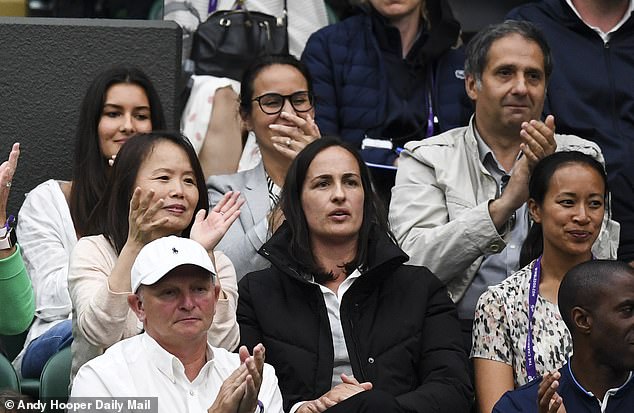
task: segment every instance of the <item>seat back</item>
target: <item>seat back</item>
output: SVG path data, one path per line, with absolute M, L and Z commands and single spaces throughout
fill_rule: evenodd
M 160 96 L 169 129 L 179 129 L 180 113 L 177 109 L 181 71 L 181 29 L 175 22 L 119 19 L 96 19 L 0 17 L 0 106 L 1 120 L 0 147 L 4 161 L 13 142 L 21 142 L 20 166 L 14 178 L 7 206 L 7 212 L 17 215 L 26 193 L 48 179 L 70 179 L 72 174 L 75 137 L 82 99 L 88 86 L 97 74 L 116 64 L 137 65 L 151 78 Z M 89 4 L 95 1 L 67 1 L 63 3 Z
M 40 388 L 39 393 L 40 399 L 46 400 L 55 399 L 64 402 L 68 401 L 72 355 L 70 345 L 60 351 L 50 358 L 44 367 L 40 379 Z M 47 403 L 45 413 L 56 412 L 56 410 L 50 409 L 50 403 Z
M 19 393 L 21 391 L 18 377 L 11 363 L 7 358 L 0 354 L 0 391 L 5 390 L 12 390 Z
M 514 8 L 523 4 L 536 1 L 537 0 L 488 0 L 484 1 L 464 0 L 448 0 L 455 17 L 461 24 L 464 40 L 468 41 L 479 31 L 490 24 L 501 23 L 508 12 Z
M 25 331 L 17 335 L 0 335 L 0 347 L 6 356 L 10 360 L 14 360 L 16 356 L 20 353 L 24 345 L 26 337 L 28 333 L 28 329 Z

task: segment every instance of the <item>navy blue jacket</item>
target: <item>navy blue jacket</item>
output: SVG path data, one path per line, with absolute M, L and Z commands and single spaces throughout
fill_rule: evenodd
M 366 131 L 376 128 L 383 124 L 390 114 L 388 104 L 389 83 L 387 72 L 378 43 L 372 28 L 373 20 L 371 15 L 367 12 L 346 19 L 336 24 L 324 27 L 310 36 L 301 59 L 308 67 L 312 77 L 315 94 L 317 98 L 316 109 L 316 121 L 323 135 L 336 135 L 360 148 Z M 437 133 L 460 126 L 466 125 L 472 111 L 472 106 L 465 92 L 463 69 L 464 65 L 464 52 L 462 48 L 455 49 L 449 48 L 440 57 L 426 67 L 433 71 L 433 89 L 431 93 L 433 111 L 438 119 Z M 366 161 L 378 162 L 368 157 L 368 153 L 362 153 Z M 428 108 L 421 108 L 422 113 L 427 113 Z
M 616 179 L 623 169 L 632 168 L 628 148 L 634 141 L 634 14 L 612 36 L 606 45 L 596 32 L 584 24 L 564 0 L 543 0 L 518 7 L 509 13 L 508 18 L 533 22 L 542 30 L 552 50 L 554 69 L 548 87 L 547 99 L 544 109 L 545 113 L 554 115 L 558 133 L 573 134 L 595 142 L 600 146 L 605 157 L 611 192 L 616 203 L 630 206 L 626 216 L 615 213 L 613 218 L 618 222 L 632 221 L 634 198 L 631 188 L 620 188 L 621 183 Z M 622 226 L 621 234 L 634 232 L 634 226 Z M 633 250 L 634 246 L 628 246 L 628 250 Z
M 581 385 L 577 383 L 567 363 L 558 371 L 562 374 L 557 392 L 562 398 L 567 412 L 574 413 L 601 413 L 601 407 L 596 397 L 588 393 Z M 537 400 L 538 389 L 542 378 L 533 381 L 513 391 L 506 392 L 494 407 L 493 413 L 538 413 Z M 604 413 L 617 413 L 634 412 L 634 378 L 631 379 L 614 394 L 607 395 L 607 407 Z

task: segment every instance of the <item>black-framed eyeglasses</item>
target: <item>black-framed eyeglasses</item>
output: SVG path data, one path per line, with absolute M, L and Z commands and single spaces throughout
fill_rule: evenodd
M 280 113 L 284 105 L 284 101 L 288 100 L 295 111 L 300 113 L 310 111 L 313 107 L 314 98 L 312 93 L 308 91 L 299 91 L 289 95 L 283 95 L 275 93 L 266 93 L 251 100 L 253 101 L 257 101 L 261 110 L 266 114 L 272 115 Z

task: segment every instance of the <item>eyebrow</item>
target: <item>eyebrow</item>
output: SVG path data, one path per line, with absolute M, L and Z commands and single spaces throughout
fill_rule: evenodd
M 502 69 L 510 69 L 514 71 L 522 70 L 525 72 L 531 72 L 543 74 L 545 73 L 544 69 L 537 67 L 530 66 L 521 68 L 517 65 L 512 63 L 503 63 L 493 67 L 494 72 L 495 71 Z
M 105 103 L 104 104 L 104 109 L 107 107 L 111 107 L 119 109 L 123 109 L 123 107 L 124 106 L 116 104 L 107 102 Z M 144 105 L 140 105 L 142 106 L 135 106 L 134 109 L 136 110 L 141 109 L 145 109 L 149 110 L 150 108 L 151 107 Z
M 327 178 L 331 179 L 333 178 L 333 174 L 324 173 L 311 178 L 309 179 L 312 180 L 322 178 Z M 359 177 L 360 179 L 360 174 L 359 174 L 355 172 L 348 172 L 343 174 L 342 173 L 342 178 L 348 178 L 352 176 L 355 177 Z
M 634 306 L 634 298 L 628 298 L 630 299 L 626 299 L 623 301 L 618 303 L 616 307 L 619 309 L 624 307 L 633 306 Z
M 152 173 L 165 172 L 172 173 L 176 172 L 174 170 L 169 168 L 161 167 L 162 168 L 158 168 L 152 171 Z M 184 174 L 190 174 L 194 175 L 194 171 L 192 170 L 186 170 L 185 169 Z
M 574 192 L 560 192 L 562 193 L 558 193 L 557 196 L 570 196 L 575 197 L 579 196 L 579 194 Z M 598 197 L 603 198 L 604 196 L 604 194 L 600 193 L 592 193 L 587 196 L 592 197 Z

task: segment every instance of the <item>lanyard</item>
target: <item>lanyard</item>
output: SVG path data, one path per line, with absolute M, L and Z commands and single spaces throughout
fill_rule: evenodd
M 531 276 L 529 288 L 528 313 L 528 328 L 525 346 L 526 369 L 528 382 L 537 378 L 535 363 L 535 358 L 533 346 L 533 316 L 539 293 L 539 285 L 541 274 L 541 256 L 535 260 L 531 270 Z
M 212 14 L 211 13 L 216 11 L 217 10 L 218 0 L 210 0 L 208 6 L 208 14 Z M 232 8 L 234 10 L 241 10 L 244 2 L 244 0 L 236 0 L 233 5 Z M 286 10 L 286 6 L 285 9 L 283 10 Z
M 434 135 L 434 119 L 435 117 L 433 111 L 433 104 L 432 91 L 434 90 L 435 86 L 433 68 L 430 68 L 431 78 L 431 84 L 426 97 L 428 109 L 427 127 L 425 139 Z
M 426 137 L 430 137 L 434 135 L 434 117 L 432 105 L 432 101 L 431 90 L 430 92 L 429 90 L 427 100 L 428 98 L 428 113 Z

